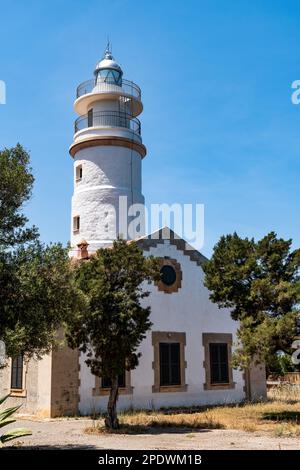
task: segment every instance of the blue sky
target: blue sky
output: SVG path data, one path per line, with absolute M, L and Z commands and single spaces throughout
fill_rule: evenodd
M 144 111 L 141 117 L 144 142 L 149 152 L 143 163 L 143 190 L 147 203 L 205 203 L 205 245 L 202 251 L 208 256 L 221 234 L 237 231 L 242 236 L 261 237 L 272 229 L 285 238 L 293 238 L 295 247 L 300 245 L 299 196 L 300 107 L 291 103 L 291 82 L 299 78 L 300 7 L 297 1 L 254 1 L 144 0 L 16 1 L 1 1 L 0 56 L 0 79 L 7 83 L 7 105 L 0 105 L 0 147 L 13 146 L 18 141 L 30 151 L 36 180 L 33 197 L 26 209 L 31 221 L 39 227 L 42 241 L 68 241 L 70 228 L 70 201 L 72 193 L 72 162 L 67 150 L 72 141 L 74 115 L 73 104 L 76 85 L 91 78 L 95 63 L 102 55 L 108 33 L 112 41 L 114 55 L 123 68 L 125 78 L 135 81 L 142 87 Z

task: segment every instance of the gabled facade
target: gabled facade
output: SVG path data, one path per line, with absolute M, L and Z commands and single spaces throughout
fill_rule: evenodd
M 230 361 L 236 338 L 237 322 L 232 320 L 228 309 L 220 309 L 209 300 L 209 292 L 203 283 L 204 277 L 202 266 L 206 259 L 168 228 L 164 229 L 136 241 L 146 256 L 152 255 L 161 259 L 162 280 L 145 288 L 150 290 L 150 295 L 145 301 L 145 305 L 150 305 L 152 326 L 140 348 L 142 354 L 139 365 L 135 370 L 125 374 L 118 402 L 119 409 L 134 408 L 139 409 L 144 408 L 148 409 L 172 406 L 188 406 L 239 402 L 248 399 L 266 398 L 265 368 L 261 366 L 254 367 L 248 372 L 232 369 Z M 80 363 L 79 411 L 83 414 L 89 414 L 96 410 L 106 410 L 109 389 L 100 380 L 92 375 L 85 363 L 85 357 L 81 354 Z

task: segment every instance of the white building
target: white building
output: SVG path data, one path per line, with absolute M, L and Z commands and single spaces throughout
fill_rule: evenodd
M 254 366 L 248 371 L 233 370 L 230 361 L 236 337 L 237 322 L 233 321 L 228 310 L 221 310 L 209 300 L 209 293 L 203 283 L 204 274 L 202 268 L 205 258 L 167 228 L 149 236 L 142 236 L 144 228 L 141 221 L 137 242 L 146 256 L 153 255 L 161 259 L 162 280 L 150 286 L 151 295 L 144 301 L 151 305 L 151 319 L 153 326 L 140 346 L 141 356 L 139 367 L 120 378 L 119 408 L 155 408 L 170 406 L 185 406 L 239 402 L 246 399 L 263 398 L 266 394 L 265 370 L 263 366 Z M 93 79 L 78 86 L 74 107 L 80 118 L 76 119 L 74 139 L 69 151 L 74 160 L 74 192 L 72 200 L 71 240 L 72 256 L 87 259 L 97 248 L 109 245 L 118 234 L 124 234 L 131 219 L 126 213 L 125 219 L 120 207 L 120 197 L 127 197 L 128 205 L 145 203 L 142 193 L 141 169 L 142 161 L 146 154 L 146 149 L 142 142 L 140 122 L 137 117 L 142 111 L 141 92 L 137 85 L 124 79 L 122 70 L 107 49 L 103 59 L 97 64 Z M 67 348 L 60 348 L 40 361 L 34 361 L 24 364 L 21 359 L 12 361 L 12 365 L 1 372 L 0 394 L 11 391 L 12 395 L 11 402 L 23 402 L 23 411 L 46 416 L 54 416 L 66 414 L 88 414 L 106 408 L 109 389 L 106 381 L 92 375 L 85 363 L 85 357 Z

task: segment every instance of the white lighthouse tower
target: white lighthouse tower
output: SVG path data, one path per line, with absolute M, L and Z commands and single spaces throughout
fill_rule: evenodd
M 118 235 L 127 238 L 126 227 L 131 220 L 126 209 L 134 204 L 144 204 L 141 185 L 141 162 L 146 153 L 146 147 L 142 144 L 140 120 L 136 117 L 142 112 L 141 91 L 136 84 L 123 78 L 123 72 L 120 66 L 114 59 L 108 45 L 103 58 L 96 66 L 93 79 L 83 83 L 77 88 L 77 95 L 74 105 L 74 109 L 80 116 L 75 122 L 75 132 L 73 142 L 70 148 L 70 153 L 74 160 L 74 193 L 72 199 L 71 245 L 73 250 L 83 238 L 89 246 L 90 252 L 111 243 Z M 139 226 L 141 236 L 143 231 L 143 222 Z

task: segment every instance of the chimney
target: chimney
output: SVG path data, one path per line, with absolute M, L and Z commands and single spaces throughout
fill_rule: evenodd
M 87 259 L 89 258 L 88 247 L 89 246 L 86 240 L 84 239 L 83 239 L 77 244 L 78 250 L 77 255 L 77 259 Z

